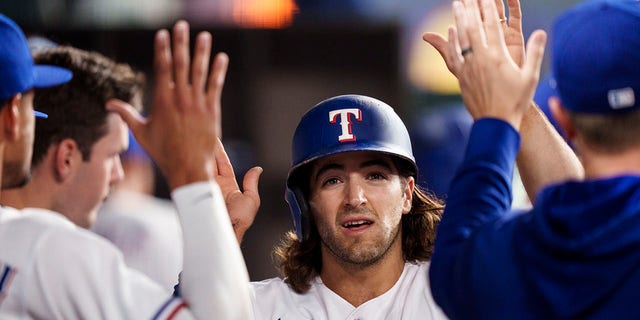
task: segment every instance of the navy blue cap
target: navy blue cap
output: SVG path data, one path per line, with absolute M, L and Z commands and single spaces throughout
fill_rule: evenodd
M 552 33 L 552 67 L 561 101 L 568 110 L 581 113 L 604 114 L 618 113 L 637 110 L 640 106 L 640 43 L 640 0 L 591 0 L 576 5 L 559 16 L 555 23 Z
M 15 22 L 0 13 L 0 101 L 4 101 L 19 93 L 25 92 L 35 88 L 43 88 L 62 84 L 68 82 L 72 77 L 71 71 L 60 67 L 45 65 L 35 65 L 32 58 L 26 39 L 22 31 Z M 41 117 L 46 114 L 40 112 L 35 115 Z
M 361 95 L 343 95 L 328 99 L 319 103 L 302 117 L 294 134 L 292 145 L 292 165 L 290 174 L 298 168 L 319 158 L 339 153 L 355 151 L 376 151 L 390 154 L 407 160 L 415 170 L 415 159 L 412 152 L 411 143 L 408 132 L 404 124 L 392 107 L 381 101 L 374 98 Z

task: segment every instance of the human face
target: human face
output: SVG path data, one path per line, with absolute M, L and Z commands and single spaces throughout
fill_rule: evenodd
M 2 189 L 7 189 L 20 187 L 27 183 L 30 177 L 31 160 L 33 149 L 35 122 L 35 117 L 33 111 L 33 100 L 34 94 L 32 90 L 20 95 L 16 101 L 19 103 L 17 110 L 18 121 L 19 125 L 17 139 L 13 141 L 8 142 L 4 154 L 2 176 Z M 9 105 L 4 108 L 13 107 Z
M 112 185 L 123 179 L 124 175 L 119 155 L 128 148 L 128 128 L 119 115 L 112 113 L 107 116 L 107 133 L 92 146 L 89 161 L 81 161 L 75 169 L 75 173 L 70 179 L 64 192 L 65 194 L 64 201 L 59 202 L 60 209 L 58 211 L 63 213 L 73 222 L 80 227 L 89 228 L 94 224 L 99 207 L 109 194 Z
M 414 181 L 412 177 L 406 178 L 400 177 L 397 169 L 389 156 L 381 153 L 357 151 L 339 154 L 320 159 L 315 163 L 311 173 L 309 202 L 311 211 L 322 242 L 323 261 L 332 260 L 354 265 L 365 266 L 374 264 L 392 250 L 402 250 L 399 240 L 401 232 L 401 217 L 410 211 Z

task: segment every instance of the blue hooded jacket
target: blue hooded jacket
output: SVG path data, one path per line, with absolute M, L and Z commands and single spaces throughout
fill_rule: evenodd
M 520 142 L 518 133 L 506 123 L 495 119 L 481 119 L 474 124 L 465 158 L 452 184 L 443 218 L 438 230 L 430 272 L 432 292 L 436 301 L 451 319 L 640 319 L 640 309 L 636 307 L 640 300 L 640 176 L 622 176 L 593 181 L 565 183 L 548 187 L 539 194 L 532 211 L 524 213 L 510 213 L 511 193 L 510 185 L 514 162 Z

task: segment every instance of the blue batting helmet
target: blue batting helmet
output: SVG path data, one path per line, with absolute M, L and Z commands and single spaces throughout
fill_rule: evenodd
M 372 151 L 385 153 L 396 157 L 407 164 L 413 176 L 417 176 L 417 169 L 408 132 L 403 122 L 390 106 L 383 102 L 370 97 L 359 95 L 343 95 L 328 99 L 319 103 L 303 116 L 296 129 L 292 143 L 292 165 L 287 178 L 287 185 L 285 198 L 290 208 L 294 225 L 294 229 L 300 241 L 308 239 L 310 225 L 307 200 L 303 191 L 308 183 L 308 178 L 301 174 L 301 168 L 315 160 L 331 155 L 345 152 L 360 151 Z

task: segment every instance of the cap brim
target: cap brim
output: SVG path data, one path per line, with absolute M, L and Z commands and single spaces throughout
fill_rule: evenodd
M 72 76 L 72 72 L 67 69 L 55 66 L 45 65 L 34 65 L 34 79 L 33 88 L 42 88 L 54 86 L 63 84 L 71 80 Z
M 40 118 L 44 119 L 48 118 L 48 114 L 46 114 L 46 113 L 35 110 L 33 112 L 36 118 Z

